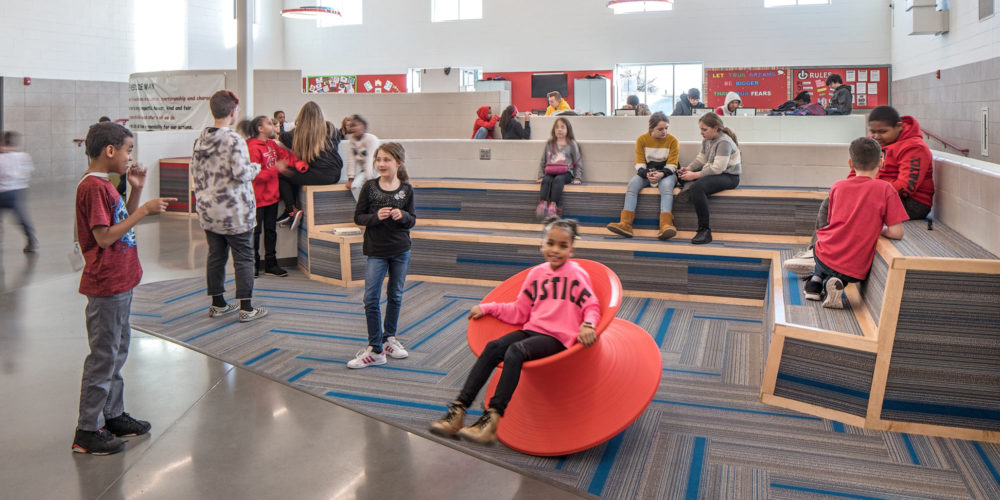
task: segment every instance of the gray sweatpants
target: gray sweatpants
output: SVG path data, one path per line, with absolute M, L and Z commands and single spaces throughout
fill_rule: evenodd
M 84 362 L 81 390 L 78 429 L 85 431 L 96 431 L 104 427 L 106 419 L 115 418 L 124 412 L 122 368 L 128 355 L 131 335 L 129 320 L 133 291 L 129 290 L 109 297 L 89 297 L 86 309 L 86 323 L 90 348 L 90 353 Z
M 254 265 L 255 261 L 252 237 L 252 231 L 233 235 L 220 234 L 205 230 L 207 244 L 209 248 L 206 269 L 207 292 L 208 296 L 222 295 L 224 291 L 225 268 L 231 250 L 235 272 L 236 292 L 235 299 L 251 299 L 254 285 Z

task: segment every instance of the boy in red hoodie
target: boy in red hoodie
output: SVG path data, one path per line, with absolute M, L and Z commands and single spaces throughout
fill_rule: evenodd
M 477 109 L 477 118 L 474 125 L 474 133 L 472 138 L 477 139 L 494 139 L 493 130 L 500 118 L 500 117 L 492 114 L 491 106 L 483 106 Z
M 276 220 L 280 198 L 278 172 L 285 164 L 299 169 L 306 165 L 286 149 L 282 148 L 273 140 L 276 135 L 276 128 L 270 118 L 261 114 L 250 121 L 240 122 L 241 131 L 247 138 L 247 145 L 251 164 L 259 164 L 260 172 L 252 181 L 256 205 L 256 224 L 253 235 L 255 258 L 255 277 L 259 275 L 262 268 L 265 274 L 284 278 L 288 273 L 278 265 L 276 255 Z M 261 231 L 264 233 L 265 258 L 262 265 L 259 252 Z

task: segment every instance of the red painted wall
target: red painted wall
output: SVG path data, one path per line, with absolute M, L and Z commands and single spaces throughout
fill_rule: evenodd
M 543 109 L 548 105 L 546 98 L 531 98 L 531 76 L 535 73 L 548 73 L 556 71 L 537 71 L 535 72 L 483 72 L 483 78 L 491 78 L 499 76 L 511 82 L 511 101 L 522 113 L 534 109 Z M 567 74 L 569 95 L 564 97 L 569 104 L 573 107 L 574 85 L 574 79 L 596 74 L 603 76 L 609 80 L 613 79 L 613 70 L 591 70 L 587 71 L 563 71 Z

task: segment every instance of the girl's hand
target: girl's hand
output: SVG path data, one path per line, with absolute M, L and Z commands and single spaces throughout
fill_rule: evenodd
M 535 182 L 539 184 L 541 184 L 543 180 L 543 178 L 537 178 Z
M 531 112 L 528 112 L 524 115 L 526 123 L 527 122 L 531 120 L 529 119 L 533 116 Z
M 350 186 L 353 184 L 354 178 L 355 177 L 348 177 L 346 184 L 349 186 Z
M 582 184 L 582 180 L 578 179 L 574 179 L 572 182 L 572 184 Z
M 596 340 L 596 333 L 593 327 L 583 323 L 580 327 L 580 331 L 577 340 L 584 345 L 588 347 L 592 345 Z
M 393 220 L 397 221 L 401 219 L 402 217 L 402 213 L 400 209 L 398 208 L 392 208 L 390 212 L 390 216 Z
M 468 319 L 472 320 L 480 318 L 484 315 L 481 309 L 478 304 L 472 307 L 468 315 Z
M 126 177 L 127 183 L 135 189 L 140 189 L 144 187 L 147 171 L 141 164 L 134 164 L 126 171 Z M 158 211 L 153 213 L 159 213 Z
M 657 182 L 665 176 L 664 172 L 658 171 L 652 171 L 647 173 L 647 178 L 649 181 L 654 183 Z
M 379 220 L 383 220 L 391 216 L 391 213 L 393 209 L 390 207 L 383 207 L 378 210 L 377 213 Z

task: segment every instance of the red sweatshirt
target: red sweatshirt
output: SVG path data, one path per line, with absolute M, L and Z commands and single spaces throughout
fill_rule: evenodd
M 291 166 L 301 171 L 309 166 L 305 163 L 298 159 L 294 154 L 280 146 L 273 140 L 262 141 L 256 138 L 251 138 L 247 140 L 250 162 L 260 165 L 260 172 L 252 181 L 256 203 L 258 207 L 268 206 L 277 203 L 280 199 L 278 187 L 278 178 L 279 174 L 276 164 L 278 159 L 284 160 Z
M 491 303 L 481 304 L 480 308 L 484 314 L 493 316 L 506 323 L 517 325 L 523 325 L 522 329 L 550 335 L 568 347 L 576 342 L 581 324 L 587 322 L 596 325 L 600 319 L 600 305 L 593 293 L 593 288 L 588 273 L 578 264 L 572 261 L 568 261 L 556 270 L 552 270 L 549 263 L 540 264 L 532 268 L 527 276 L 515 301 L 510 303 Z
M 922 204 L 931 206 L 934 189 L 932 171 L 933 158 L 929 148 L 922 138 L 921 128 L 918 122 L 911 116 L 901 116 L 903 127 L 896 141 L 883 147 L 884 159 L 884 165 L 876 177 L 891 183 L 901 198 L 909 197 Z M 852 169 L 848 177 L 852 177 L 856 174 Z
M 477 109 L 477 118 L 474 125 L 472 138 L 474 138 L 476 132 L 480 127 L 484 127 L 488 130 L 487 139 L 493 139 L 493 130 L 500 118 L 497 114 L 487 120 L 489 113 L 490 106 L 483 106 Z

